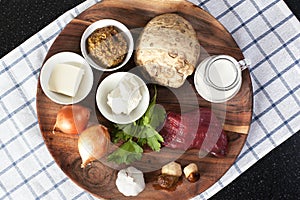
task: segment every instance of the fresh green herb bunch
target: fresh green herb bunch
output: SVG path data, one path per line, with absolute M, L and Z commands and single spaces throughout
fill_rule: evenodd
M 164 122 L 166 115 L 165 109 L 161 105 L 156 104 L 157 92 L 156 87 L 154 87 L 154 96 L 147 110 L 143 116 L 135 122 L 128 124 L 114 124 L 115 129 L 113 133 L 114 137 L 113 142 L 117 143 L 121 141 L 124 143 L 120 147 L 108 156 L 108 161 L 112 161 L 118 164 L 123 164 L 121 163 L 129 164 L 133 162 L 142 158 L 143 150 L 143 146 L 147 145 L 154 151 L 160 151 L 161 147 L 161 143 L 164 141 L 162 136 L 158 133 L 156 129 Z

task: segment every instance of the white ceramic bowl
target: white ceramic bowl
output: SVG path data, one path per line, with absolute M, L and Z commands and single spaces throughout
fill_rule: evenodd
M 146 111 L 148 107 L 150 98 L 149 91 L 144 81 L 139 77 L 131 73 L 127 72 L 118 72 L 110 75 L 105 78 L 100 84 L 97 90 L 96 95 L 96 100 L 97 106 L 101 114 L 107 119 L 112 122 L 120 124 L 127 124 L 135 121 L 141 117 Z M 112 112 L 111 108 L 107 103 L 107 99 L 108 93 L 115 89 L 124 76 L 127 76 L 130 75 L 134 76 L 139 83 L 140 87 L 140 91 L 142 96 L 142 98 L 139 104 L 129 115 L 123 114 L 116 114 Z
M 128 62 L 131 57 L 133 52 L 134 46 L 133 38 L 131 33 L 125 25 L 118 21 L 111 19 L 102 19 L 91 24 L 84 32 L 81 38 L 81 43 L 80 45 L 82 54 L 89 64 L 93 67 L 98 70 L 105 71 L 113 71 L 118 69 L 122 67 Z M 117 28 L 120 32 L 123 32 L 128 45 L 128 51 L 126 56 L 124 60 L 120 65 L 110 68 L 108 68 L 101 66 L 94 61 L 88 54 L 86 47 L 86 41 L 89 36 L 97 29 L 102 28 L 108 26 L 113 26 Z
M 61 52 L 54 55 L 47 60 L 44 64 L 41 70 L 40 79 L 41 86 L 46 96 L 56 103 L 65 105 L 78 103 L 82 100 L 88 95 L 92 88 L 93 84 L 93 73 L 91 68 L 84 58 L 81 56 L 75 53 L 71 52 Z M 48 84 L 51 73 L 56 64 L 71 64 L 82 68 L 85 72 L 78 89 L 77 93 L 75 97 L 71 97 L 61 94 L 53 92 L 48 89 Z

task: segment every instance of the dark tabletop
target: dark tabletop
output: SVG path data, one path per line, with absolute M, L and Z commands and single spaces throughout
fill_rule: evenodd
M 300 131 L 285 142 L 276 148 L 255 164 L 230 184 L 210 199 L 262 199 L 300 199 Z M 1 58 L 16 47 L 68 10 L 85 1 L 83 0 L 0 0 L 0 58 Z M 300 7 L 299 0 L 285 0 L 287 4 L 296 16 L 300 19 Z

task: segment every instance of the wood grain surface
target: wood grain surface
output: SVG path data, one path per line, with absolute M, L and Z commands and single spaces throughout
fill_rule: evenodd
M 198 95 L 193 84 L 193 75 L 189 77 L 183 87 L 173 90 L 158 85 L 158 103 L 162 104 L 167 111 L 186 112 L 199 107 L 210 107 L 222 124 L 229 138 L 229 147 L 227 156 L 223 159 L 210 156 L 199 158 L 197 150 L 190 150 L 185 152 L 164 148 L 159 152 L 146 152 L 142 160 L 133 164 L 144 171 L 146 189 L 136 197 L 124 197 L 117 189 L 115 185 L 116 176 L 119 168 L 123 167 L 107 162 L 105 158 L 95 162 L 84 169 L 80 168 L 81 160 L 78 152 L 77 143 L 78 136 L 65 134 L 58 132 L 52 133 L 57 113 L 62 106 L 53 102 L 44 95 L 39 82 L 37 86 L 37 112 L 41 131 L 46 144 L 54 159 L 67 176 L 80 186 L 97 197 L 108 199 L 186 199 L 194 197 L 204 191 L 217 181 L 231 166 L 244 145 L 251 122 L 252 112 L 252 87 L 248 69 L 242 72 L 243 82 L 239 93 L 232 99 L 225 103 L 215 104 L 206 101 Z M 70 22 L 57 37 L 46 56 L 45 61 L 54 54 L 64 51 L 69 51 L 81 54 L 80 47 L 80 39 L 83 32 L 91 23 L 104 18 L 112 18 L 125 24 L 131 31 L 136 41 L 142 29 L 150 19 L 160 14 L 167 13 L 176 13 L 188 20 L 193 26 L 196 31 L 201 47 L 201 54 L 199 62 L 210 55 L 225 54 L 230 55 L 239 60 L 243 59 L 243 55 L 232 37 L 218 21 L 209 14 L 191 3 L 181 0 L 156 0 L 152 1 L 142 0 L 104 0 L 88 9 Z M 180 185 L 174 191 L 158 190 L 155 186 L 156 179 L 162 165 L 170 160 L 175 160 L 183 166 L 193 161 L 199 166 L 201 177 L 197 183 L 190 183 L 184 179 Z M 94 70 L 94 84 L 90 93 L 80 104 L 92 109 L 90 123 L 100 123 L 107 126 L 111 125 L 98 111 L 95 101 L 97 87 L 103 78 L 110 74 Z M 126 66 L 118 71 L 127 71 L 135 68 L 133 56 Z M 152 94 L 151 83 L 149 87 Z

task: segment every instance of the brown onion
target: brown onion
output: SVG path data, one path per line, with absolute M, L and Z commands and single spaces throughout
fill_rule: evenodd
M 69 105 L 61 108 L 57 114 L 56 121 L 53 130 L 57 129 L 65 133 L 72 134 L 77 134 L 82 132 L 87 126 L 90 116 L 90 111 L 88 108 L 78 105 Z
M 110 142 L 110 135 L 106 127 L 102 125 L 95 125 L 90 127 L 85 130 L 79 135 L 78 144 L 79 153 L 82 159 L 82 162 L 81 167 L 83 168 L 90 163 L 95 160 L 99 159 L 105 155 L 108 151 L 109 146 Z

